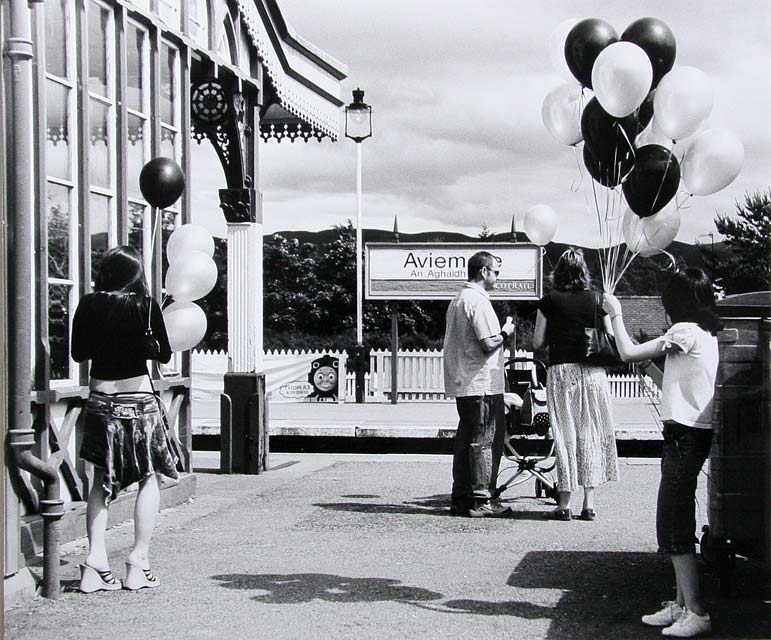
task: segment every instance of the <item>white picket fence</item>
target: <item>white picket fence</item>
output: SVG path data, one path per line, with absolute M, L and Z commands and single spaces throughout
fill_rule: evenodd
M 428 350 L 412 351 L 398 351 L 397 372 L 397 401 L 404 402 L 445 400 L 443 378 L 443 356 L 440 350 Z M 370 372 L 365 375 L 365 395 L 376 401 L 390 401 L 392 393 L 391 361 L 392 355 L 390 350 L 373 350 L 370 354 Z M 616 398 L 626 398 L 659 397 L 660 391 L 647 376 L 644 382 L 635 374 L 614 374 L 607 376 L 612 396 Z M 346 371 L 346 401 L 352 400 L 355 395 L 355 373 Z M 507 353 L 505 357 L 532 358 L 533 353 L 518 349 L 513 355 Z M 513 365 L 517 368 L 530 369 L 532 363 L 520 363 Z
M 406 350 L 397 352 L 397 402 L 408 402 L 445 401 L 442 362 L 442 352 L 438 350 Z M 211 396 L 211 401 L 217 404 L 221 390 L 222 377 L 227 369 L 227 354 L 223 352 L 193 352 L 191 367 L 194 402 L 199 395 L 202 403 L 205 396 Z M 283 351 L 269 351 L 265 353 L 265 365 L 269 386 L 277 386 L 306 373 L 309 362 L 322 352 L 288 350 Z M 392 355 L 390 350 L 373 350 L 370 354 L 370 371 L 365 376 L 365 397 L 374 402 L 388 402 L 391 398 L 391 361 Z M 660 391 L 648 377 L 643 381 L 636 375 L 608 375 L 611 395 L 616 398 L 629 398 L 660 397 Z M 352 402 L 355 398 L 355 373 L 346 369 L 345 378 L 339 381 L 339 402 Z M 345 368 L 347 357 L 346 351 L 325 352 L 339 359 L 341 369 Z M 517 350 L 513 357 L 533 357 L 531 352 Z M 515 365 L 525 369 L 531 367 L 529 363 Z

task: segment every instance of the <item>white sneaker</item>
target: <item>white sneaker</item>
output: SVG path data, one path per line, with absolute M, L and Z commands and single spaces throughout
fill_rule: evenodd
M 702 634 L 708 633 L 712 630 L 711 620 L 709 614 L 698 615 L 693 612 L 683 608 L 683 614 L 670 626 L 662 629 L 662 635 L 667 637 L 690 638 Z
M 663 608 L 652 614 L 642 616 L 641 620 L 643 624 L 660 627 L 667 627 L 671 625 L 679 619 L 683 612 L 683 608 L 675 601 L 666 601 L 661 603 Z

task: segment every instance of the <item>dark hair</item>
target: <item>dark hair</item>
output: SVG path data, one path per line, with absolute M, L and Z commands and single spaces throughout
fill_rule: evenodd
M 582 291 L 590 288 L 591 282 L 591 278 L 581 249 L 573 248 L 568 248 L 560 257 L 550 276 L 552 287 L 558 290 L 567 291 Z
M 141 254 L 133 247 L 122 244 L 107 251 L 102 258 L 95 281 L 95 287 L 96 291 L 112 292 L 120 294 L 126 294 L 133 293 L 143 297 L 149 296 L 149 289 L 145 278 Z
M 693 322 L 706 331 L 714 335 L 723 328 L 723 324 L 717 313 L 713 286 L 711 281 L 702 269 L 692 267 L 679 270 L 675 273 L 667 284 L 661 296 L 662 304 L 672 323 L 683 322 Z
M 486 251 L 480 251 L 476 253 L 469 259 L 467 267 L 468 271 L 468 280 L 471 281 L 475 279 L 483 267 L 494 267 L 498 261 L 498 258 L 492 254 Z

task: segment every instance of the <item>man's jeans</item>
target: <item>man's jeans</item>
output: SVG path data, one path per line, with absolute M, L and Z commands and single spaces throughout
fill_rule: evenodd
M 496 489 L 498 471 L 503 450 L 505 434 L 505 408 L 502 394 L 495 395 L 460 397 L 456 398 L 456 406 L 459 417 L 459 422 L 454 441 L 452 502 L 455 506 L 466 507 L 491 498 Z

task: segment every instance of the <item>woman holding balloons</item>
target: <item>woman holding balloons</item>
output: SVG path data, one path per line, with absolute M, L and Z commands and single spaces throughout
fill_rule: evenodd
M 645 625 L 663 627 L 662 635 L 668 637 L 690 637 L 709 632 L 712 624 L 700 591 L 697 562 L 694 550 L 695 536 L 695 495 L 698 476 L 708 456 L 712 439 L 712 407 L 719 356 L 717 334 L 723 325 L 716 311 L 713 285 L 704 272 L 696 268 L 686 268 L 675 273 L 662 293 L 661 300 L 668 318 L 672 325 L 664 335 L 639 345 L 633 344 L 624 325 L 620 303 L 613 295 L 605 296 L 604 307 L 611 319 L 621 357 L 626 362 L 646 361 L 666 354 L 662 391 L 661 416 L 664 425 L 660 483 L 657 502 L 656 529 L 659 552 L 669 555 L 674 568 L 676 584 L 675 600 L 663 602 L 660 611 L 641 617 Z
M 160 583 L 149 568 L 149 548 L 159 504 L 159 473 L 177 479 L 175 461 L 169 450 L 158 398 L 154 395 L 146 361 L 168 362 L 172 354 L 160 306 L 149 295 L 140 253 L 131 246 L 118 246 L 106 252 L 101 261 L 95 283 L 95 291 L 82 297 L 74 317 L 71 350 L 74 361 L 91 360 L 90 377 L 90 393 L 85 414 L 84 433 L 80 453 L 81 458 L 94 465 L 93 483 L 88 496 L 87 515 L 88 554 L 81 568 L 80 590 L 85 593 L 103 590 L 157 588 Z M 125 582 L 121 583 L 110 571 L 105 544 L 105 533 L 110 502 L 124 489 L 135 482 L 139 482 L 134 511 L 135 535 L 133 548 L 127 557 Z

